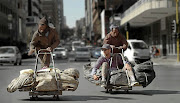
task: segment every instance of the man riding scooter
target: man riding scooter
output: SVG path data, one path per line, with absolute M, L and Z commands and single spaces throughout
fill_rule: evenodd
M 103 55 L 100 57 L 98 59 L 94 67 L 93 67 L 91 75 L 93 75 L 94 80 L 98 80 L 99 78 L 100 77 L 96 75 L 97 69 L 102 68 L 102 74 L 101 87 L 106 87 L 106 78 L 109 71 L 111 72 L 111 71 L 119 69 L 116 67 L 121 65 L 122 68 L 123 66 L 124 65 L 122 60 L 121 57 L 116 59 L 116 61 L 114 61 L 113 59 L 112 64 L 110 67 L 111 57 L 111 48 L 109 44 L 104 44 L 101 49 L 102 49 L 102 50 L 104 54 L 105 55 Z M 128 74 L 131 80 L 131 86 L 132 86 L 138 83 L 139 82 L 136 82 L 134 75 L 132 71 L 132 69 L 130 65 L 127 63 L 129 62 L 127 62 L 124 67 L 123 70 L 124 72 L 127 68 L 128 72 Z

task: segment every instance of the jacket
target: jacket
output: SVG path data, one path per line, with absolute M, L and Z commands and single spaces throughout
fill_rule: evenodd
M 32 39 L 30 43 L 30 49 L 35 49 L 37 50 L 42 49 L 46 49 L 47 47 L 51 47 L 52 49 L 52 50 L 58 46 L 60 42 L 59 36 L 57 32 L 54 28 L 50 28 L 49 26 L 48 35 L 48 36 L 40 34 L 38 31 L 38 30 L 34 33 Z
M 114 32 L 110 32 L 109 35 L 108 33 L 104 39 L 103 44 L 107 44 L 114 45 L 116 47 L 123 46 L 123 47 L 124 52 L 127 48 L 128 44 L 125 38 L 122 34 L 119 33 L 117 37 L 113 37 L 112 34 Z M 121 53 L 121 50 L 117 49 L 113 49 L 113 52 L 116 53 Z

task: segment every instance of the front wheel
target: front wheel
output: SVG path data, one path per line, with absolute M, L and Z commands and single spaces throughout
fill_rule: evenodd
M 106 93 L 112 93 L 112 89 L 106 89 Z

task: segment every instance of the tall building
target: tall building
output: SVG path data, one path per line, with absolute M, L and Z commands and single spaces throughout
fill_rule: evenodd
M 92 17 L 93 29 L 93 34 L 94 32 L 93 37 L 93 41 L 99 41 L 97 40 L 101 39 L 101 17 L 100 19 L 101 16 L 100 15 L 102 11 L 103 11 L 105 7 L 104 4 L 104 0 L 92 0 L 92 10 L 93 14 L 92 12 L 93 19 Z
M 92 20 L 93 22 L 92 8 L 92 0 L 85 0 L 85 21 L 86 31 L 85 35 L 89 40 L 93 40 L 92 36 L 93 38 L 94 36 L 93 29 L 93 25 Z
M 27 8 L 27 4 L 26 0 L 18 0 L 17 4 L 18 12 L 17 10 L 18 14 L 18 23 L 17 24 L 19 28 L 18 29 L 18 33 L 17 40 L 18 42 L 22 42 L 26 44 L 27 44 L 27 40 L 26 29 L 26 20 L 27 14 L 27 10 L 26 6 Z M 22 45 L 25 46 L 27 45 Z
M 43 16 L 46 16 L 48 18 L 50 26 L 51 26 L 55 27 L 61 38 L 62 33 L 61 35 L 61 32 L 63 28 L 63 19 L 64 15 L 63 10 L 63 0 L 43 0 L 42 3 L 42 8 Z
M 82 36 L 86 35 L 85 34 L 85 18 L 81 18 L 81 19 L 76 21 L 76 26 L 75 35 L 73 35 L 79 38 L 79 39 L 83 37 Z
M 0 0 L 0 17 L 1 15 L 0 22 L 0 44 L 1 46 L 6 45 L 15 45 L 19 46 L 20 50 L 21 50 L 20 46 L 18 45 L 24 45 L 26 41 L 25 42 L 26 38 L 25 24 L 26 7 L 25 9 L 26 2 L 23 0 L 12 0 L 14 1 L 6 0 Z
M 102 31 L 99 31 L 99 29 L 105 29 L 104 31 L 105 31 L 103 35 L 107 34 L 108 30 L 108 25 L 115 24 L 113 23 L 118 24 L 123 35 L 126 36 L 126 31 L 123 29 L 127 26 L 128 22 L 130 24 L 129 35 L 129 39 L 139 39 L 143 40 L 150 46 L 157 46 L 161 51 L 161 55 L 165 56 L 168 55 L 173 55 L 177 53 L 177 46 L 176 42 L 177 38 L 174 38 L 172 35 L 171 26 L 171 22 L 176 19 L 176 0 L 93 0 L 92 4 L 93 16 L 93 31 L 95 35 L 95 36 L 99 37 L 99 35 L 102 35 Z M 107 25 L 103 28 L 102 27 L 102 18 L 100 18 L 101 13 L 105 12 L 104 11 L 111 12 L 103 15 L 105 16 L 104 20 Z M 117 19 L 118 17 L 118 21 L 116 21 Z
M 60 37 L 61 39 L 62 35 L 62 30 L 65 28 L 66 24 L 66 20 L 64 16 L 64 11 L 63 0 L 57 0 L 58 4 L 58 21 L 60 21 L 56 24 L 59 25 L 60 29 L 59 27 L 60 32 L 59 30 Z
M 124 11 L 122 15 L 122 19 L 120 25 L 124 25 L 128 22 L 131 26 L 130 34 L 130 38 L 135 39 L 141 39 L 145 41 L 151 46 L 155 46 L 160 49 L 161 53 L 162 56 L 171 55 L 177 54 L 176 53 L 176 38 L 173 38 L 171 30 L 171 23 L 173 19 L 176 19 L 175 14 L 176 13 L 175 10 L 176 4 L 175 0 L 138 0 L 126 10 Z
M 27 0 L 26 2 L 27 6 L 26 7 L 28 8 L 26 8 L 28 12 L 26 19 L 26 26 L 27 40 L 27 44 L 29 47 L 29 42 L 30 42 L 34 32 L 36 31 L 38 27 L 37 23 L 39 22 L 40 18 L 42 18 L 42 8 L 41 4 L 42 4 L 41 0 Z

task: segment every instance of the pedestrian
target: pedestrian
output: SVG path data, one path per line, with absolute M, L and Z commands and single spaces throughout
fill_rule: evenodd
M 48 19 L 47 21 L 46 17 L 44 17 L 39 21 L 38 26 L 38 30 L 34 32 L 32 39 L 30 43 L 30 49 L 28 53 L 28 55 L 32 55 L 33 52 L 35 52 L 37 56 L 37 52 L 41 49 L 45 49 L 50 52 L 52 52 L 54 48 L 55 48 L 59 45 L 60 41 L 59 36 L 56 30 L 54 29 L 56 28 L 52 28 L 48 26 Z M 41 63 L 41 67 L 44 68 L 45 68 L 49 67 L 50 63 L 50 55 L 44 54 L 46 55 L 41 54 L 40 56 L 39 54 L 39 59 Z
M 154 48 L 153 53 L 154 51 L 153 55 L 154 53 L 154 57 L 158 57 L 159 55 L 159 51 L 157 47 L 155 45 Z

